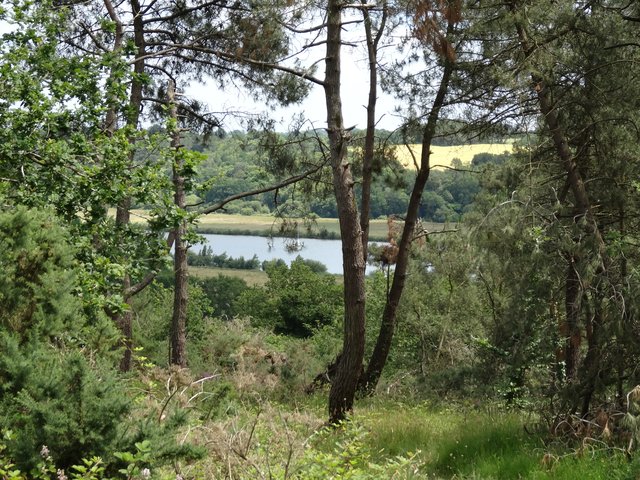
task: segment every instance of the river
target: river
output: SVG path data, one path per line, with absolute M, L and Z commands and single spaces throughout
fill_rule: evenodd
M 287 241 L 291 244 L 292 239 L 287 239 L 275 237 L 271 239 L 266 237 L 216 234 L 203 234 L 207 246 L 213 248 L 213 253 L 217 255 L 225 253 L 230 257 L 238 258 L 242 256 L 246 259 L 251 259 L 255 254 L 261 262 L 265 260 L 282 259 L 289 265 L 293 260 L 299 256 L 306 259 L 319 261 L 325 265 L 329 273 L 336 274 L 343 274 L 341 244 L 340 240 L 300 239 L 300 250 L 294 251 L 287 250 Z M 191 250 L 198 253 L 202 250 L 203 244 L 192 246 Z M 376 267 L 367 265 L 367 273 L 374 271 Z

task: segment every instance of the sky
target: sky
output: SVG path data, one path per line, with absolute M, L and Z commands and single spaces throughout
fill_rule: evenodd
M 354 126 L 363 130 L 366 126 L 366 106 L 368 95 L 368 69 L 366 55 L 362 48 L 344 46 L 342 50 L 342 79 L 341 86 L 344 122 L 346 128 Z M 185 90 L 185 94 L 208 105 L 211 111 L 222 112 L 229 110 L 256 113 L 264 113 L 268 107 L 254 101 L 248 93 L 229 84 L 225 91 L 221 91 L 212 81 L 205 84 L 193 84 Z M 286 131 L 293 118 L 303 114 L 309 121 L 309 128 L 326 128 L 326 109 L 323 87 L 312 83 L 312 88 L 307 98 L 300 104 L 285 108 L 270 109 L 269 114 L 277 121 L 278 130 Z M 379 89 L 376 109 L 377 127 L 394 131 L 402 122 L 393 109 L 399 102 Z M 227 117 L 225 130 L 244 129 L 240 122 Z M 5 22 L 0 22 L 0 34 L 10 31 L 12 27 Z M 323 62 L 319 62 L 316 75 L 321 79 L 324 75 Z M 323 48 L 314 54 L 323 55 Z
M 341 87 L 344 121 L 345 127 L 355 126 L 362 129 L 366 127 L 366 106 L 368 95 L 368 67 L 364 50 L 345 46 L 342 50 L 342 78 Z M 247 93 L 231 85 L 223 93 L 212 82 L 205 84 L 195 84 L 186 89 L 186 94 L 209 105 L 212 111 L 236 110 L 260 113 L 265 111 L 265 106 L 255 102 Z M 299 105 L 271 110 L 270 114 L 278 121 L 279 130 L 286 131 L 293 118 L 302 112 L 315 128 L 326 128 L 326 109 L 323 87 L 313 83 L 309 96 Z M 401 121 L 393 109 L 399 102 L 391 96 L 384 93 L 378 87 L 378 100 L 376 108 L 379 129 L 395 130 L 400 125 Z M 316 74 L 321 80 L 324 76 L 324 64 L 320 61 Z M 217 101 L 206 101 L 211 98 Z
M 345 55 L 345 62 L 343 67 L 341 89 L 342 95 L 344 122 L 346 127 L 356 126 L 358 128 L 366 128 L 366 106 L 368 95 L 368 73 L 366 69 L 366 62 L 360 61 L 353 55 Z M 212 111 L 234 110 L 255 113 L 260 113 L 266 111 L 266 107 L 262 104 L 255 102 L 246 92 L 230 84 L 224 93 L 211 82 L 206 84 L 195 84 L 188 88 L 185 93 L 209 105 Z M 286 130 L 293 117 L 301 113 L 317 128 L 324 128 L 326 124 L 326 110 L 324 92 L 321 86 L 313 84 L 309 96 L 300 104 L 285 108 L 277 108 L 270 112 L 282 130 Z M 397 101 L 390 96 L 379 91 L 376 109 L 379 122 L 378 127 L 392 131 L 400 125 L 400 119 L 393 111 Z M 324 71 L 319 69 L 318 74 L 323 75 Z

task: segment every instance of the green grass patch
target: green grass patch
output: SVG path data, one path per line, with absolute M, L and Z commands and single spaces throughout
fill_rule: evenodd
M 266 236 L 271 235 L 277 236 L 279 231 L 278 219 L 268 215 L 256 215 L 252 216 L 221 214 L 211 214 L 201 217 L 198 223 L 198 231 L 204 233 Z M 300 237 L 309 238 L 316 238 L 339 239 L 340 235 L 338 219 L 326 218 L 318 218 L 314 223 L 313 229 L 309 232 L 302 227 L 299 232 Z M 371 220 L 370 234 L 371 240 L 386 240 L 388 228 L 386 219 Z
M 189 266 L 189 271 L 191 275 L 197 278 L 204 279 L 215 277 L 222 275 L 232 277 L 240 278 L 246 282 L 250 286 L 259 286 L 263 285 L 267 282 L 268 278 L 266 273 L 260 270 L 232 269 L 226 268 L 204 267 L 199 267 Z
M 524 418 L 516 413 L 489 414 L 480 412 L 434 411 L 426 407 L 409 407 L 402 405 L 387 405 L 370 408 L 363 421 L 371 433 L 367 438 L 371 450 L 390 457 L 420 451 L 418 458 L 421 462 L 420 473 L 422 478 L 454 479 L 567 479 L 636 479 L 640 471 L 620 450 L 609 448 L 602 444 L 588 448 L 575 448 L 544 446 L 548 439 L 543 435 L 529 435 L 524 428 Z
M 215 213 L 200 217 L 197 223 L 197 232 L 207 234 L 220 234 L 258 236 L 278 236 L 279 228 L 278 219 L 269 215 L 254 215 L 250 216 L 244 215 Z M 315 238 L 340 239 L 340 232 L 338 219 L 328 218 L 317 218 L 313 228 L 310 233 L 301 227 L 299 234 L 301 238 Z M 388 240 L 388 224 L 386 219 L 376 219 L 370 221 L 370 240 L 379 242 Z M 148 218 L 148 212 L 144 210 L 132 210 L 131 219 L 133 223 L 145 223 Z M 445 229 L 445 224 L 433 222 L 422 222 L 423 226 L 429 233 Z M 110 209 L 109 214 L 115 217 L 115 209 Z

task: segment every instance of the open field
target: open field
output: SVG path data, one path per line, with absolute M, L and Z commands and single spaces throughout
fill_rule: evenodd
M 273 216 L 265 215 L 259 215 L 249 216 L 215 213 L 201 217 L 198 223 L 198 230 L 202 232 L 211 233 L 242 234 L 249 233 L 267 235 L 272 234 L 277 236 L 279 229 L 279 220 Z M 328 238 L 339 238 L 339 225 L 337 219 L 325 218 L 318 218 L 312 230 L 313 232 L 311 236 L 316 236 L 320 232 L 326 232 Z M 384 239 L 387 235 L 387 224 L 386 220 L 373 220 L 371 223 L 371 236 L 378 239 Z M 302 237 L 308 236 L 305 228 L 301 225 L 299 234 Z
M 274 217 L 268 216 L 251 216 L 220 214 L 211 214 L 201 218 L 198 224 L 199 231 L 209 233 L 245 234 L 246 233 L 267 235 L 271 233 L 277 236 L 278 226 Z M 337 219 L 327 218 L 318 218 L 313 229 L 314 232 L 326 231 L 333 238 L 339 239 L 339 224 Z M 377 219 L 370 222 L 370 239 L 376 241 L 385 241 L 388 237 L 388 224 L 386 219 Z M 443 230 L 444 224 L 424 221 L 423 226 L 429 231 Z M 301 228 L 299 237 L 306 237 L 306 232 Z
M 201 216 L 198 222 L 198 231 L 202 233 L 250 235 L 260 235 L 267 236 L 271 234 L 278 236 L 278 221 L 275 217 L 267 215 L 255 215 L 251 216 L 217 213 Z M 327 218 L 317 218 L 311 237 L 323 237 L 317 233 L 325 231 L 328 238 L 339 239 L 339 225 L 337 219 Z M 370 222 L 370 240 L 375 241 L 385 241 L 388 237 L 388 224 L 386 219 L 377 219 Z M 147 212 L 143 210 L 132 210 L 131 222 L 140 223 L 147 221 Z M 444 229 L 444 224 L 429 222 L 424 222 L 423 225 L 429 232 Z M 309 236 L 304 228 L 300 228 L 300 238 Z M 115 215 L 115 211 L 110 211 L 110 214 Z
M 266 273 L 260 270 L 236 269 L 209 267 L 203 267 L 189 266 L 189 271 L 192 276 L 201 279 L 205 279 L 215 277 L 221 275 L 240 278 L 246 282 L 250 286 L 259 286 L 263 285 L 267 282 L 268 278 Z
M 452 162 L 456 158 L 460 159 L 463 165 L 469 165 L 476 154 L 484 153 L 501 154 L 506 151 L 511 152 L 513 148 L 513 143 L 497 143 L 493 144 L 479 144 L 448 146 L 431 146 L 431 166 L 435 169 L 442 169 L 452 166 Z M 407 147 L 399 145 L 396 150 L 399 161 L 407 168 L 413 168 L 413 159 Z M 414 144 L 409 146 L 411 150 L 415 155 L 416 159 L 419 165 L 422 148 L 420 144 Z
M 250 235 L 277 236 L 279 229 L 278 219 L 270 215 L 254 215 L 250 216 L 233 214 L 215 213 L 200 217 L 197 223 L 198 231 L 202 233 Z M 312 236 L 317 237 L 319 232 L 326 231 L 329 238 L 339 238 L 339 225 L 337 219 L 327 218 L 319 218 L 315 221 Z M 372 240 L 383 240 L 387 238 L 387 223 L 385 219 L 371 221 L 370 236 Z M 133 210 L 131 216 L 132 222 L 137 223 L 147 222 L 148 214 L 145 210 Z M 300 237 L 307 237 L 305 229 L 300 228 Z M 115 209 L 110 209 L 110 215 L 115 216 Z

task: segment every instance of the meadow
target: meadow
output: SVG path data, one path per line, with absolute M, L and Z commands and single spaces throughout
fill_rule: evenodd
M 271 235 L 278 236 L 281 221 L 276 217 L 269 215 L 254 215 L 250 216 L 220 213 L 216 213 L 199 217 L 197 224 L 198 232 L 205 233 L 234 234 L 243 235 L 247 234 L 264 236 Z M 306 227 L 300 227 L 299 232 L 300 237 L 325 237 L 339 239 L 339 228 L 338 219 L 328 218 L 318 218 L 313 220 L 311 231 L 307 231 Z M 370 235 L 372 239 L 383 240 L 387 238 L 387 220 L 379 219 L 370 221 Z
M 262 286 L 267 282 L 268 278 L 265 272 L 261 270 L 234 269 L 228 268 L 205 267 L 188 266 L 190 275 L 200 279 L 215 278 L 221 275 L 242 279 L 250 286 Z
M 205 387 L 203 391 L 215 398 L 216 404 L 205 400 L 201 405 L 187 400 L 194 392 L 186 387 L 171 400 L 200 412 L 201 423 L 185 433 L 183 440 L 206 446 L 207 453 L 202 459 L 180 466 L 186 478 L 285 479 L 292 478 L 306 480 L 345 479 L 558 480 L 636 479 L 640 470 L 639 462 L 629 460 L 623 449 L 614 447 L 597 437 L 580 439 L 554 438 L 545 424 L 527 412 L 507 410 L 497 404 L 485 406 L 421 402 L 405 395 L 379 394 L 376 398 L 360 400 L 356 414 L 348 422 L 337 428 L 325 427 L 325 391 L 308 397 L 297 391 L 286 391 L 265 372 L 243 370 L 250 362 L 241 364 L 231 377 L 233 395 L 220 394 L 219 387 Z M 245 355 L 262 351 L 250 340 L 244 348 Z M 149 391 L 150 396 L 162 399 L 162 391 Z M 158 385 L 169 384 L 165 379 L 159 379 Z

